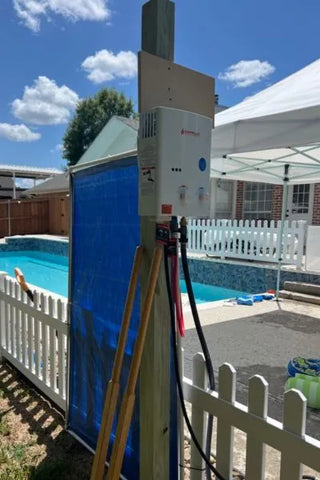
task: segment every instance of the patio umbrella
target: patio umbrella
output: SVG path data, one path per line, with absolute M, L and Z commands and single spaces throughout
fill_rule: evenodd
M 320 182 L 320 58 L 303 69 L 253 96 L 246 99 L 237 105 L 216 115 L 215 120 L 216 127 L 212 133 L 211 168 L 211 177 L 235 180 L 279 184 L 283 185 L 283 195 L 280 238 L 280 254 L 276 290 L 278 299 L 280 280 L 280 273 L 283 250 L 283 224 L 286 217 L 289 184 L 314 183 Z

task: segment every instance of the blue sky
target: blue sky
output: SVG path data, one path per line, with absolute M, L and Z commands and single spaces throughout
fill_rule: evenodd
M 60 168 L 65 163 L 61 155 L 62 137 L 78 100 L 95 93 L 102 87 L 115 87 L 137 102 L 136 53 L 140 48 L 141 10 L 143 0 L 0 0 L 0 58 L 2 69 L 0 96 L 0 163 Z M 320 0 L 219 0 L 176 0 L 175 62 L 216 77 L 216 91 L 219 95 L 221 104 L 231 106 L 305 66 L 319 57 L 319 32 Z

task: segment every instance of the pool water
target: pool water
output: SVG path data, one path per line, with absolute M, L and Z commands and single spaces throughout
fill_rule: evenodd
M 1 252 L 0 257 L 0 271 L 5 271 L 9 275 L 14 277 L 14 268 L 17 267 L 21 270 L 27 283 L 37 286 L 67 297 L 68 293 L 68 257 L 36 251 L 13 251 L 9 252 Z
M 192 282 L 193 290 L 195 298 L 197 304 L 233 298 L 248 294 L 248 292 L 245 292 L 216 286 L 212 286 L 195 282 Z M 180 280 L 180 288 L 182 293 L 187 293 L 185 281 Z
M 0 271 L 6 271 L 7 274 L 14 277 L 14 268 L 17 267 L 21 269 L 27 283 L 37 286 L 66 297 L 68 296 L 68 257 L 36 251 L 14 251 L 9 252 L 1 252 L 0 257 Z M 192 282 L 196 303 L 203 303 L 232 298 L 246 294 L 246 292 Z M 182 279 L 180 282 L 181 293 L 187 293 L 185 283 Z

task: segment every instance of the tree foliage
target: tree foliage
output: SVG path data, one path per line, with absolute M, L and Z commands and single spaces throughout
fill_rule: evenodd
M 79 102 L 76 109 L 75 114 L 68 126 L 65 134 L 63 138 L 63 157 L 66 159 L 69 166 L 73 165 L 77 162 L 93 141 L 112 116 L 117 115 L 126 117 L 130 117 L 134 116 L 134 109 L 133 102 L 122 94 L 113 89 L 104 88 L 98 92 L 95 96 L 84 99 Z

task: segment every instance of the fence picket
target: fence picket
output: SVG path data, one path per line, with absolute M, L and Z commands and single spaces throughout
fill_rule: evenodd
M 66 375 L 65 369 L 66 361 L 66 353 L 64 349 L 64 335 L 62 331 L 58 331 L 58 384 L 59 394 L 65 399 Z M 63 323 L 63 314 L 62 303 L 60 299 L 58 299 L 57 304 L 57 318 Z
M 233 462 L 233 428 L 227 417 L 219 416 L 217 422 L 217 457 L 216 462 L 217 470 L 228 480 L 232 480 Z M 219 398 L 232 404 L 235 402 L 235 393 L 236 371 L 230 364 L 226 363 L 219 368 Z
M 34 361 L 33 348 L 34 350 L 33 342 L 34 336 L 33 321 L 33 317 L 29 314 L 27 314 L 28 334 L 28 367 L 30 371 L 34 373 Z M 31 300 L 27 296 L 27 305 L 31 306 L 32 304 Z
M 10 329 L 11 349 L 11 353 L 14 357 L 15 355 L 15 309 L 13 305 L 14 304 L 10 304 L 10 321 L 9 319 L 10 325 Z M 14 286 L 13 282 L 10 282 L 9 287 L 10 296 L 14 298 L 15 298 L 14 291 Z
M 39 320 L 34 315 L 34 357 L 35 369 L 35 373 L 37 377 L 40 377 L 40 329 Z M 42 295 L 41 293 L 40 299 L 38 294 L 35 290 L 34 295 L 34 302 L 35 308 L 38 308 L 39 304 L 41 305 Z
M 16 316 L 15 333 L 16 353 L 16 357 L 18 361 L 21 361 L 21 356 L 22 358 L 21 351 L 21 310 L 18 308 L 16 308 L 15 311 Z M 15 297 L 17 300 L 21 301 L 21 290 L 20 286 L 16 283 L 14 285 L 14 293 Z
M 246 480 L 264 480 L 265 458 L 265 447 L 263 441 L 258 437 L 258 431 L 256 435 L 249 434 L 247 435 L 246 458 Z M 266 420 L 267 416 L 268 398 L 268 384 L 264 378 L 258 375 L 257 375 L 249 379 L 248 406 L 248 412 Z
M 191 415 L 192 421 L 192 425 L 195 435 L 203 449 L 205 452 L 206 428 L 206 415 L 203 411 L 198 409 L 196 404 L 192 404 L 192 410 Z M 204 360 L 204 355 L 201 353 L 197 353 L 193 358 L 193 384 L 203 389 L 207 389 L 208 381 L 207 372 Z M 190 473 L 190 480 L 202 480 L 202 471 L 205 466 L 204 462 L 196 447 L 191 440 L 191 453 L 190 464 L 191 468 Z
M 5 327 L 5 349 L 10 352 L 10 304 L 6 303 L 4 308 L 5 314 L 5 323 L 4 321 Z M 9 288 L 9 283 L 6 277 L 4 284 L 4 290 L 6 295 L 10 295 Z
M 48 326 L 45 321 L 41 321 L 41 337 L 42 341 L 41 346 L 42 346 L 41 353 L 41 367 L 42 377 L 43 381 L 47 384 L 48 374 Z M 41 297 L 41 303 L 40 308 L 43 313 L 47 313 L 48 309 L 48 298 L 42 294 Z
M 23 307 L 27 302 L 27 298 L 26 293 L 22 291 L 21 299 L 22 305 L 21 315 L 22 329 L 22 357 L 21 361 L 26 368 L 28 364 L 27 355 L 27 315 L 28 314 L 24 313 Z
M 297 243 L 297 268 L 301 268 L 302 264 L 305 240 L 307 229 L 307 227 L 306 222 L 302 221 L 298 221 Z
M 49 337 L 50 353 L 49 351 L 50 361 L 49 363 L 50 367 L 50 386 L 55 392 L 56 388 L 56 331 L 50 324 L 49 331 Z M 55 316 L 55 308 L 54 303 L 52 297 L 49 297 L 48 302 L 48 308 L 50 318 Z
M 283 428 L 288 431 L 302 438 L 305 436 L 306 416 L 306 408 L 307 402 L 305 397 L 301 392 L 292 389 L 286 392 L 284 396 L 284 413 Z M 302 465 L 299 459 L 299 451 L 295 451 L 290 447 L 286 447 L 282 453 L 281 457 L 280 480 L 300 480 L 302 473 Z

